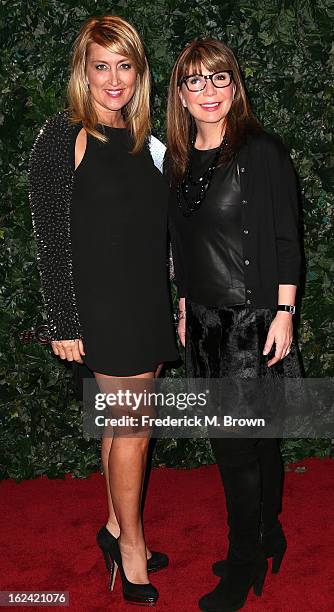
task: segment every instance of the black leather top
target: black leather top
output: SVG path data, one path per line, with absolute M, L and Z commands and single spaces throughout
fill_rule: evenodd
M 234 158 L 225 166 L 216 168 L 209 188 L 199 210 L 192 213 L 188 218 L 178 209 L 175 192 L 171 209 L 175 257 L 181 261 L 176 262 L 176 272 L 185 276 L 181 280 L 182 286 L 186 288 L 186 296 L 196 302 L 209 306 L 219 306 L 245 304 L 244 266 L 242 248 L 242 206 L 240 192 L 240 180 L 237 162 Z M 194 148 L 192 160 L 192 174 L 195 180 L 207 169 L 210 162 L 216 153 L 216 149 L 201 151 Z M 199 189 L 191 186 L 190 194 L 194 194 Z

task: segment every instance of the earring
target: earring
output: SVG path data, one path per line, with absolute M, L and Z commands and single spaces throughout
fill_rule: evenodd
M 186 108 L 187 108 L 187 105 L 184 99 L 182 99 L 183 106 Z
M 232 100 L 234 100 L 236 91 L 236 89 L 237 88 L 233 87 L 233 95 Z

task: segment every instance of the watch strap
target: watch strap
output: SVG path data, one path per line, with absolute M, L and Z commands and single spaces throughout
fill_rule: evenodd
M 290 313 L 291 314 L 295 314 L 295 310 L 296 310 L 295 306 L 289 305 L 281 305 L 281 304 L 277 306 L 277 310 L 280 311 L 285 311 Z

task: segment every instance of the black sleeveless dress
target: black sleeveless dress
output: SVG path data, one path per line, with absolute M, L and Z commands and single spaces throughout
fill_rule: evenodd
M 71 235 L 73 259 L 73 275 L 85 352 L 84 361 L 89 370 L 116 376 L 129 376 L 154 370 L 159 363 L 177 360 L 178 356 L 173 325 L 167 271 L 167 222 L 168 190 L 164 180 L 154 163 L 147 146 L 139 154 L 131 155 L 132 142 L 128 130 L 99 126 L 108 138 L 108 143 L 103 143 L 88 134 L 85 156 L 75 172 L 71 220 Z

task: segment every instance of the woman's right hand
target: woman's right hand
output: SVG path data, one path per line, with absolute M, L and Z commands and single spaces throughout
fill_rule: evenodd
M 66 359 L 69 361 L 76 361 L 82 364 L 83 362 L 81 356 L 85 355 L 83 343 L 81 339 L 77 339 L 73 340 L 66 340 L 52 341 L 51 344 L 54 354 L 58 356 L 62 359 Z

